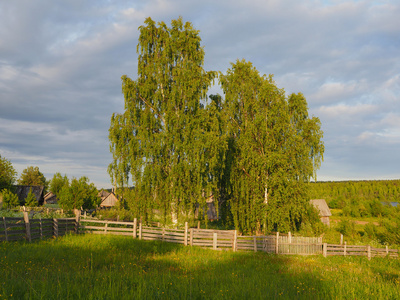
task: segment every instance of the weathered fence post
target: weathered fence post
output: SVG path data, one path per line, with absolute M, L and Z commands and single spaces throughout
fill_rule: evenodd
M 184 239 L 184 245 L 187 246 L 188 244 L 188 222 L 185 222 L 185 226 Z
M 254 252 L 257 252 L 257 240 L 256 236 L 253 236 L 253 242 Z
M 327 257 L 327 243 L 323 243 L 323 256 L 326 257 Z
M 75 233 L 78 234 L 79 232 L 79 225 L 81 213 L 81 211 L 77 209 L 74 209 L 75 215 Z
M 133 238 L 137 238 L 137 218 L 134 218 L 133 225 Z
M 235 230 L 234 233 L 233 243 L 232 248 L 233 246 L 233 251 L 236 252 L 237 250 L 237 230 Z
M 386 244 L 386 255 L 388 255 L 389 254 L 388 247 Z
M 367 247 L 367 254 L 368 260 L 371 260 L 371 247 L 369 244 Z
M 344 242 L 344 256 L 348 255 L 347 254 L 347 242 Z
M 40 237 L 41 241 L 43 238 L 43 228 L 41 216 L 39 220 L 39 225 Z
M 341 234 L 340 239 L 340 245 L 344 244 L 343 243 L 343 234 Z
M 108 225 L 108 221 L 106 221 L 104 229 L 104 233 L 107 234 Z
M 7 232 L 6 219 L 7 218 L 3 217 L 4 228 L 5 238 L 7 242 L 8 240 L 8 236 Z
M 189 239 L 190 246 L 193 246 L 194 232 L 193 228 L 191 228 L 190 231 L 190 241 Z
M 198 221 L 197 229 L 201 229 L 201 223 L 202 222 Z
M 53 219 L 53 232 L 55 237 L 58 238 L 59 233 L 58 228 L 58 219 Z
M 292 242 L 292 236 L 290 230 L 288 233 L 288 243 L 289 243 L 288 248 L 288 252 L 290 255 L 291 251 L 291 245 L 290 245 Z
M 165 228 L 163 228 L 162 231 L 162 241 L 164 241 L 165 235 Z
M 140 219 L 139 226 L 139 238 L 141 241 L 142 237 L 142 222 Z
M 216 250 L 217 248 L 217 234 L 215 231 L 213 234 L 213 250 Z
M 31 241 L 31 234 L 30 227 L 29 216 L 29 212 L 25 211 L 23 213 L 25 225 L 26 231 L 26 238 L 30 243 Z
M 276 245 L 275 249 L 275 253 L 278 254 L 279 252 L 279 232 L 276 233 L 276 236 L 275 247 Z

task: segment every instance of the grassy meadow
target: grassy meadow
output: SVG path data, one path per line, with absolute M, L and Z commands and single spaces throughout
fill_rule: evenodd
M 367 299 L 400 299 L 400 261 L 395 259 L 375 258 L 369 261 L 364 257 L 281 256 L 250 252 L 216 251 L 167 243 L 135 240 L 128 237 L 91 235 L 70 235 L 56 240 L 52 239 L 33 243 L 17 242 L 0 242 L 0 299 L 277 299 Z

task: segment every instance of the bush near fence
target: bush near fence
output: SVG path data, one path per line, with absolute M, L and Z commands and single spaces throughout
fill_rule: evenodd
M 215 250 L 225 250 L 260 251 L 270 253 L 289 255 L 293 254 L 302 255 L 313 255 L 322 253 L 325 257 L 333 255 L 366 256 L 370 259 L 377 256 L 394 257 L 399 258 L 399 250 L 387 248 L 383 249 L 367 246 L 343 245 L 337 245 L 322 243 L 322 237 L 300 237 L 278 233 L 274 235 L 260 236 L 238 236 L 236 230 L 220 230 L 188 228 L 187 222 L 184 229 L 173 229 L 145 226 L 135 218 L 133 222 L 123 222 L 100 220 L 80 219 L 79 214 L 74 218 L 52 219 L 29 219 L 28 213 L 24 211 L 24 218 L 11 218 L 3 217 L 0 227 L 0 240 L 6 241 L 25 240 L 31 241 L 48 237 L 59 237 L 70 232 L 79 233 L 125 235 L 144 240 L 156 240 L 192 246 L 209 247 Z

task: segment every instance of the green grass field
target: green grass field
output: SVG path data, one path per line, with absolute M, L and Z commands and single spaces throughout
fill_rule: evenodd
M 359 257 L 283 256 L 269 255 L 264 253 L 215 251 L 166 243 L 135 240 L 128 237 L 90 235 L 72 236 L 32 243 L 16 242 L 0 242 L 0 299 L 276 299 L 400 299 L 400 260 L 376 258 L 369 261 L 364 257 Z

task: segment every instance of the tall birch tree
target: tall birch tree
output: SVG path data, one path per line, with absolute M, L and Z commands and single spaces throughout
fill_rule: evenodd
M 293 94 L 286 98 L 285 90 L 277 88 L 271 76 L 261 76 L 251 63 L 243 60 L 235 62 L 225 75 L 220 75 L 220 81 L 225 97 L 223 112 L 225 119 L 227 137 L 230 141 L 227 157 L 230 161 L 225 166 L 230 166 L 229 175 L 230 206 L 234 221 L 235 227 L 244 232 L 252 232 L 260 230 L 262 225 L 268 230 L 276 230 L 287 231 L 297 229 L 305 218 L 308 211 L 307 182 L 313 177 L 320 164 L 324 150 L 319 118 L 309 118 L 307 103 L 302 94 Z
M 175 219 L 182 211 L 188 215 L 193 212 L 197 202 L 204 206 L 206 197 L 212 194 L 215 189 L 217 179 L 213 171 L 219 163 L 217 155 L 219 148 L 215 148 L 215 141 L 221 135 L 215 134 L 209 120 L 212 115 L 212 108 L 205 108 L 201 103 L 206 101 L 206 93 L 216 76 L 216 72 L 203 70 L 204 50 L 200 44 L 201 40 L 198 31 L 188 22 L 184 24 L 181 19 L 173 20 L 169 28 L 163 21 L 157 24 L 149 17 L 143 26 L 139 27 L 140 33 L 137 49 L 138 55 L 138 75 L 136 80 L 122 76 L 122 89 L 125 100 L 125 111 L 121 114 L 113 114 L 109 132 L 110 148 L 114 158 L 108 169 L 115 186 L 127 186 L 131 180 L 137 194 L 140 194 L 141 201 L 146 203 L 147 211 L 149 215 L 154 207 L 163 211 L 165 221 L 172 215 Z

